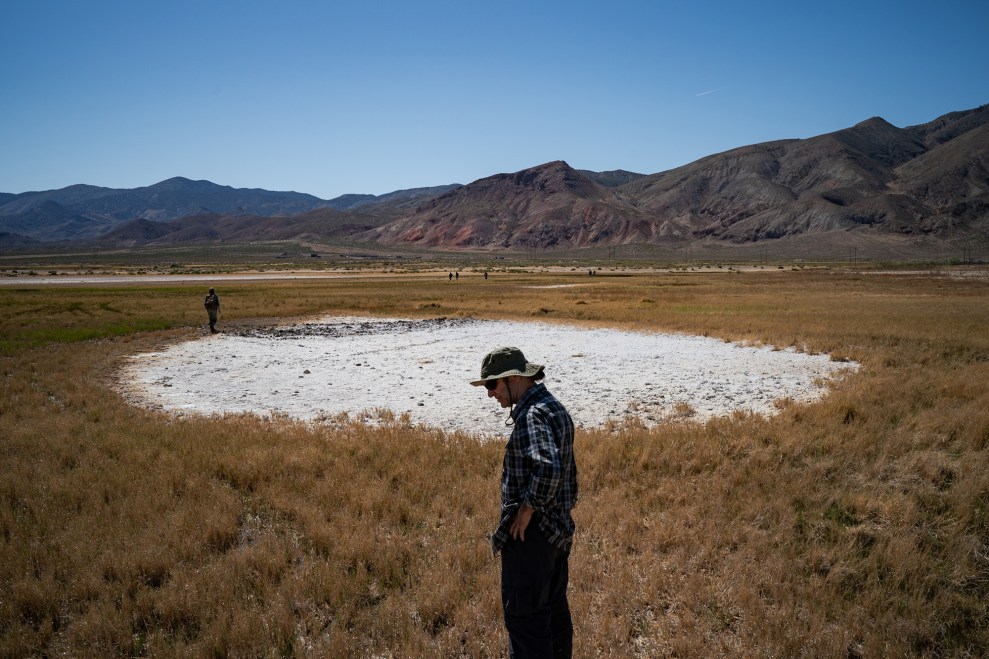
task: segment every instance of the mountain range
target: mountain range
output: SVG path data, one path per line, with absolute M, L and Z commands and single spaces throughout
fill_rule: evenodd
M 512 173 L 498 174 L 469 183 L 405 190 L 382 195 L 345 195 L 329 201 L 301 193 L 234 188 L 176 177 L 145 188 L 115 189 L 81 185 L 43 192 L 0 194 L 0 244 L 17 249 L 38 242 L 96 242 L 123 246 L 268 240 L 346 240 L 437 249 L 510 250 L 581 248 L 600 245 L 661 244 L 704 241 L 727 245 L 765 243 L 795 238 L 822 240 L 852 236 L 881 240 L 925 237 L 938 240 L 989 242 L 989 106 L 951 113 L 921 125 L 899 128 L 876 116 L 846 129 L 806 139 L 786 139 L 742 147 L 706 157 L 678 168 L 647 175 L 620 170 L 601 172 L 574 169 L 561 160 Z

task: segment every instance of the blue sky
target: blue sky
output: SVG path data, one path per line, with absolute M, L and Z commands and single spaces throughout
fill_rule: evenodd
M 800 3 L 786 2 L 506 1 L 209 2 L 12 0 L 3 6 L 4 37 L 0 43 L 0 191 L 17 193 L 82 183 L 119 188 L 140 187 L 178 175 L 233 186 L 306 192 L 323 198 L 471 181 L 560 159 L 580 169 L 660 172 L 738 146 L 777 139 L 813 137 L 878 115 L 902 127 L 989 102 L 989 3 L 979 0 Z

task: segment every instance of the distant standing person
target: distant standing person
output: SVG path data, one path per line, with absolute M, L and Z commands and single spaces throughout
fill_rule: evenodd
M 574 428 L 570 414 L 540 381 L 544 376 L 542 365 L 528 363 L 521 350 L 513 346 L 492 351 L 482 359 L 480 379 L 470 383 L 476 386 L 483 385 L 503 408 L 509 408 L 513 429 L 505 450 L 501 488 L 501 514 L 499 524 L 492 537 L 493 551 L 501 552 L 502 599 L 505 624 L 509 635 L 511 656 L 517 659 L 527 657 L 572 657 L 573 626 L 567 598 L 569 557 L 575 526 L 570 512 L 577 500 L 578 488 L 573 446 Z
M 215 326 L 217 322 L 220 305 L 220 301 L 218 296 L 215 292 L 214 288 L 210 288 L 208 293 L 205 298 L 204 305 L 207 311 L 209 319 L 209 326 L 211 333 L 217 333 Z

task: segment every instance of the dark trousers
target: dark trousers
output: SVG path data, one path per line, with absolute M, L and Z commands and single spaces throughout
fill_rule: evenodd
M 573 629 L 567 597 L 569 552 L 564 552 L 547 542 L 534 517 L 526 529 L 524 541 L 509 539 L 502 550 L 502 601 L 506 627 L 509 633 L 511 657 L 516 659 L 535 658 L 571 658 Z

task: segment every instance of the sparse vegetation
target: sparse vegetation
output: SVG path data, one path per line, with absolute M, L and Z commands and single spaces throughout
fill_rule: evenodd
M 426 273 L 338 280 L 224 284 L 222 323 L 256 323 L 320 313 L 490 316 L 570 322 L 686 332 L 829 353 L 864 364 L 822 401 L 807 405 L 781 399 L 775 418 L 739 414 L 701 424 L 687 410 L 654 430 L 632 422 L 577 434 L 581 490 L 570 586 L 578 656 L 984 656 L 989 650 L 989 289 L 987 279 L 844 273 L 825 269 L 685 272 L 592 278 L 576 273 L 463 275 L 458 286 Z M 0 290 L 0 654 L 40 656 L 280 655 L 285 656 L 504 656 L 507 652 L 498 599 L 498 565 L 486 541 L 497 513 L 502 444 L 413 426 L 399 416 L 369 427 L 343 417 L 315 424 L 248 416 L 176 417 L 131 406 L 108 385 L 127 354 L 203 334 L 202 285 L 48 288 L 25 286 Z

